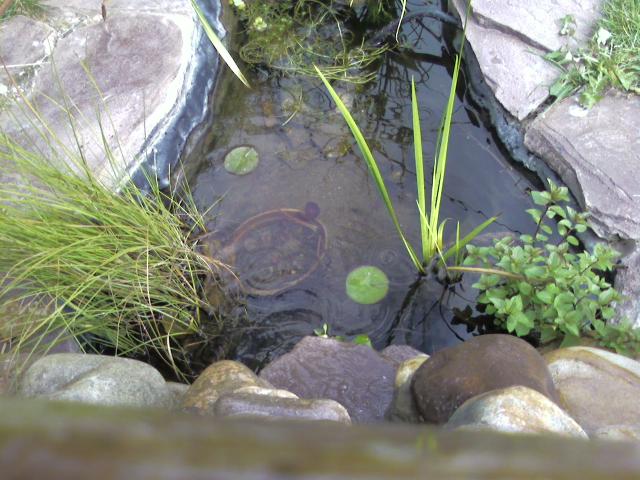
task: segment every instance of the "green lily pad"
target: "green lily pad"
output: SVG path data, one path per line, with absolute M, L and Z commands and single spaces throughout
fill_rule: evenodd
M 388 292 L 389 284 L 388 278 L 382 270 L 374 266 L 361 266 L 351 271 L 348 275 L 346 281 L 346 291 L 348 296 L 354 301 L 361 304 L 374 304 L 382 300 Z
M 233 149 L 226 154 L 224 164 L 225 169 L 230 173 L 237 175 L 245 175 L 253 171 L 258 166 L 259 160 L 258 152 L 253 147 L 247 146 L 241 146 Z

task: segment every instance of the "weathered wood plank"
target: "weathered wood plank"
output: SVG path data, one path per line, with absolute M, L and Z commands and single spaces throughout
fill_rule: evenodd
M 0 398 L 0 477 L 4 479 L 190 479 L 345 479 L 508 479 L 640 479 L 640 444 L 590 442 L 553 437 L 504 435 L 474 432 L 447 432 L 426 428 L 388 425 L 347 427 L 335 424 L 262 422 L 250 421 L 220 422 L 205 418 L 159 412 L 94 407 L 85 405 L 48 403 L 32 400 Z

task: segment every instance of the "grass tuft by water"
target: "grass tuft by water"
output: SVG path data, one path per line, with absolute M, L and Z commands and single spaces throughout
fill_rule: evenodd
M 188 190 L 182 190 L 180 195 L 162 192 L 154 176 L 148 175 L 149 189 L 144 191 L 128 182 L 116 193 L 90 171 L 81 153 L 66 149 L 58 155 L 45 156 L 34 146 L 27 149 L 4 132 L 0 132 L 0 276 L 0 312 L 3 321 L 0 327 L 1 343 L 16 353 L 47 349 L 42 343 L 46 337 L 57 339 L 76 338 L 85 350 L 109 351 L 119 355 L 160 357 L 179 374 L 179 360 L 183 354 L 182 339 L 191 335 L 203 336 L 199 317 L 206 306 L 201 300 L 203 279 L 214 278 L 213 272 L 220 264 L 198 252 L 194 234 L 204 228 L 202 217 L 196 209 Z M 113 162 L 113 155 L 104 141 L 105 162 Z M 212 328 L 207 326 L 207 335 L 215 335 Z
M 640 93 L 640 2 L 636 0 L 606 0 L 603 6 L 602 16 L 587 47 L 576 52 L 565 50 L 553 52 L 545 57 L 562 69 L 562 74 L 550 88 L 550 93 L 560 100 L 580 91 L 580 104 L 589 108 L 596 104 L 603 96 L 608 88 L 613 87 L 627 92 Z M 571 27 L 571 23 L 576 21 L 569 16 L 564 19 L 561 33 L 571 35 L 575 29 Z

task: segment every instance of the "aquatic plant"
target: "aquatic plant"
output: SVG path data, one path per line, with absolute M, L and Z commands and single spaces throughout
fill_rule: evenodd
M 364 304 L 374 304 L 379 302 L 387 295 L 389 287 L 389 282 L 388 278 L 384 272 L 375 266 L 360 266 L 349 273 L 346 279 L 346 292 L 349 297 L 357 303 Z
M 330 327 L 328 323 L 323 323 L 321 327 L 313 330 L 314 335 L 321 338 L 332 338 L 339 341 L 345 342 L 349 342 L 356 345 L 364 345 L 373 348 L 373 346 L 369 336 L 365 334 L 360 334 L 356 335 L 350 340 L 343 336 L 332 336 L 330 333 Z
M 42 343 L 47 336 L 57 339 L 76 338 L 84 349 L 100 351 L 105 347 L 118 355 L 157 355 L 177 371 L 176 355 L 182 351 L 180 338 L 200 332 L 201 282 L 220 264 L 196 251 L 191 235 L 196 229 L 203 228 L 203 221 L 186 189 L 180 198 L 170 192 L 162 192 L 154 176 L 148 176 L 149 190 L 144 192 L 132 183 L 126 183 L 117 194 L 90 170 L 79 145 L 76 151 L 65 145 L 40 119 L 37 112 L 26 98 L 22 97 L 34 117 L 30 130 L 31 147 L 26 147 L 4 132 L 0 132 L 0 249 L 3 253 L 0 259 L 0 311 L 5 312 L 0 330 L 0 339 L 15 353 L 46 349 Z M 105 159 L 117 173 L 115 155 L 107 144 L 101 127 Z M 37 138 L 49 143 L 52 153 L 44 154 L 35 144 Z
M 603 96 L 606 90 L 611 87 L 638 94 L 640 93 L 640 3 L 636 0 L 606 0 L 602 8 L 602 17 L 598 22 L 596 29 L 586 48 L 573 51 L 566 47 L 548 54 L 545 58 L 552 62 L 562 70 L 561 76 L 550 86 L 550 94 L 560 100 L 580 91 L 579 100 L 582 105 L 589 108 L 596 104 Z M 570 37 L 575 33 L 575 19 L 571 16 L 567 16 L 562 19 L 560 34 Z
M 277 2 L 259 1 L 250 2 L 234 1 L 230 2 L 245 28 L 245 37 L 239 51 L 240 58 L 247 63 L 254 65 L 263 65 L 289 74 L 315 76 L 314 64 L 318 66 L 327 78 L 359 83 L 366 83 L 375 77 L 375 72 L 367 71 L 367 67 L 376 61 L 387 51 L 388 47 L 369 45 L 363 40 L 354 38 L 348 27 L 348 21 L 354 14 L 349 7 L 330 0 L 324 2 L 316 0 L 285 0 Z M 369 10 L 380 14 L 395 2 L 375 2 Z
M 245 175 L 252 172 L 257 168 L 259 161 L 259 156 L 257 151 L 251 146 L 240 146 L 235 148 L 234 148 L 225 155 L 224 166 L 227 171 L 236 175 Z
M 412 102 L 414 145 L 421 245 L 420 256 L 408 240 L 400 224 L 377 163 L 363 135 L 349 111 L 321 71 L 317 67 L 316 70 L 344 118 L 354 137 L 392 220 L 415 267 L 422 274 L 427 273 L 427 267 L 435 256 L 439 257 L 438 265 L 446 267 L 446 262 L 453 257 L 456 263 L 460 262 L 464 246 L 479 234 L 498 217 L 491 217 L 460 239 L 459 226 L 456 230 L 456 239 L 452 247 L 445 250 L 444 241 L 445 220 L 440 223 L 440 214 L 448 154 L 448 147 L 458 79 L 463 51 L 462 47 L 456 58 L 448 100 L 439 131 L 436 153 L 432 175 L 432 183 L 431 196 L 428 211 L 425 189 L 424 164 L 419 109 L 414 82 L 412 79 Z
M 640 351 L 640 332 L 634 331 L 628 324 L 614 325 L 609 322 L 615 317 L 614 305 L 624 300 L 600 272 L 612 271 L 619 254 L 606 244 L 599 243 L 590 251 L 575 252 L 574 247 L 580 246 L 575 234 L 587 231 L 587 215 L 565 205 L 569 200 L 568 188 L 555 185 L 549 180 L 549 191 L 532 192 L 532 199 L 538 207 L 527 210 L 536 225 L 532 235 L 508 236 L 495 240 L 493 246 L 483 247 L 467 245 L 468 255 L 464 261 L 465 266 L 476 265 L 483 273 L 473 287 L 480 291 L 478 301 L 489 315 L 493 315 L 497 326 L 519 336 L 533 336 L 542 344 L 561 339 L 564 346 L 576 345 L 581 337 L 590 337 L 622 353 L 634 353 Z

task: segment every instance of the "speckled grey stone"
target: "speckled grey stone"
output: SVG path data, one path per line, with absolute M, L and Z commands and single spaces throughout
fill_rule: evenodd
M 459 407 L 446 424 L 449 429 L 462 429 L 481 430 L 486 429 L 514 433 L 551 433 L 568 436 L 587 439 L 587 435 L 579 425 L 559 407 L 545 396 L 534 390 L 520 386 L 490 391 L 467 400 L 463 405 Z
M 14 80 L 20 85 L 29 71 L 42 62 L 50 53 L 57 40 L 55 32 L 51 27 L 44 23 L 24 16 L 18 15 L 0 23 L 0 56 Z M 11 88 L 11 82 L 3 67 L 0 65 L 0 81 L 3 85 L 0 91 L 0 99 L 4 90 Z
M 216 403 L 214 409 L 214 415 L 218 417 L 228 417 L 310 420 L 320 420 L 338 422 L 347 424 L 351 423 L 347 410 L 340 404 L 332 400 L 326 400 L 320 399 L 312 400 L 293 398 L 286 398 L 280 395 L 257 394 L 245 391 L 237 391 L 232 393 L 221 396 Z
M 613 425 L 635 427 L 640 425 L 640 363 L 629 358 L 600 349 L 588 347 L 573 347 L 554 351 L 545 355 L 553 380 L 561 398 L 562 406 L 583 428 L 590 435 L 599 429 Z
M 640 136 L 637 131 L 640 120 L 640 97 L 611 91 L 590 110 L 584 110 L 577 103 L 576 97 L 570 97 L 556 104 L 535 119 L 528 128 L 525 137 L 526 146 L 545 160 L 553 170 L 557 172 L 584 209 L 591 213 L 590 223 L 598 235 L 606 239 L 616 235 L 629 239 L 640 239 L 640 170 L 636 167 L 640 161 Z
M 467 27 L 467 38 L 477 58 L 486 80 L 499 102 L 517 119 L 522 120 L 539 107 L 548 97 L 548 88 L 558 76 L 558 70 L 542 56 L 566 44 L 573 46 L 583 45 L 593 28 L 602 0 L 544 0 L 533 2 L 526 0 L 473 0 L 472 5 L 472 15 Z M 570 13 L 577 19 L 577 29 L 575 39 L 560 36 L 561 18 Z M 453 7 L 464 16 L 467 0 L 452 0 Z
M 354 423 L 366 423 L 382 421 L 386 410 L 391 403 L 396 368 L 394 363 L 384 358 L 368 346 L 356 345 L 346 342 L 316 337 L 304 337 L 290 353 L 284 355 L 265 367 L 260 374 L 260 378 L 267 380 L 275 386 L 292 392 L 304 399 L 332 399 L 345 407 Z
M 118 405 L 171 408 L 172 396 L 161 374 L 148 364 L 134 360 L 116 357 L 84 354 L 62 353 L 45 356 L 34 362 L 19 379 L 18 395 L 29 397 L 38 397 L 56 400 L 73 401 L 105 405 Z

